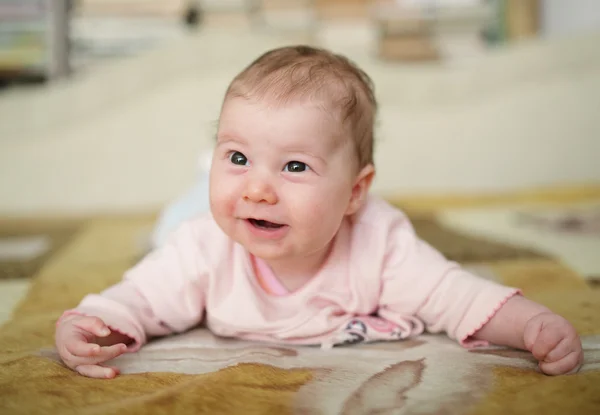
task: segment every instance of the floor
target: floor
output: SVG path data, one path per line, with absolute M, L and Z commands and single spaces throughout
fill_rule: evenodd
M 501 206 L 492 209 L 472 208 L 453 210 L 445 210 L 440 216 L 440 222 L 449 228 L 459 232 L 466 232 L 473 235 L 480 235 L 498 242 L 536 249 L 560 260 L 571 269 L 585 278 L 597 280 L 600 276 L 600 220 L 600 200 L 593 202 L 583 203 L 564 208 L 558 207 L 542 209 L 523 206 Z
M 447 42 L 450 55 L 443 63 L 398 65 L 379 61 L 375 54 L 375 28 L 367 21 L 330 23 L 309 34 L 300 30 L 287 30 L 278 19 L 272 29 L 256 29 L 247 24 L 224 25 L 210 24 L 197 32 L 183 31 L 171 23 L 143 21 L 126 31 L 122 21 L 91 20 L 77 24 L 79 58 L 75 67 L 81 69 L 68 80 L 41 87 L 10 88 L 0 93 L 0 215 L 71 215 L 160 209 L 194 182 L 199 154 L 210 147 L 221 98 L 229 80 L 252 59 L 269 48 L 292 43 L 314 43 L 349 55 L 374 78 L 380 104 L 376 160 L 378 172 L 373 191 L 380 193 L 485 192 L 554 184 L 600 181 L 597 157 L 600 152 L 600 118 L 596 115 L 600 104 L 600 33 L 555 40 L 527 42 L 514 47 L 482 53 L 478 48 L 454 48 Z M 15 281 L 0 283 L 0 320 L 5 319 L 28 283 Z M 463 45 L 473 39 L 467 36 L 454 43 Z M 119 46 L 119 33 L 130 37 Z
M 12 311 L 23 297 L 24 297 L 30 285 L 30 280 L 9 280 L 0 282 L 0 300 L 1 304 L 0 309 L 0 324 L 2 324 L 10 319 Z

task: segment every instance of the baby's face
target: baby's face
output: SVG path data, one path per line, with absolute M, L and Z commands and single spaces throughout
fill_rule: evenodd
M 356 175 L 355 155 L 351 139 L 343 136 L 345 130 L 322 108 L 309 102 L 270 107 L 266 103 L 238 98 L 231 98 L 226 101 L 221 114 L 216 147 L 211 167 L 210 188 L 211 211 L 217 223 L 229 237 L 241 244 L 250 252 L 260 258 L 277 260 L 314 254 L 328 247 L 348 210 Z

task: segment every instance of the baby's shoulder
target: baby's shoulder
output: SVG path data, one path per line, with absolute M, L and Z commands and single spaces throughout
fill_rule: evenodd
M 408 218 L 404 212 L 381 197 L 374 195 L 369 195 L 362 208 L 358 211 L 354 217 L 353 222 L 354 225 L 361 228 L 388 230 L 392 227 L 408 222 Z
M 370 195 L 364 205 L 354 217 L 351 223 L 351 239 L 360 245 L 380 249 L 386 252 L 390 249 L 398 249 L 407 241 L 414 237 L 414 228 L 408 216 L 400 209 L 381 197 Z
M 404 250 L 411 233 L 411 225 L 405 213 L 381 197 L 369 196 L 362 208 L 356 213 L 350 222 L 349 233 L 345 233 L 349 241 L 348 246 L 350 250 L 350 260 L 355 263 L 354 269 L 365 269 L 382 270 L 391 257 Z M 377 271 L 372 271 L 377 275 Z

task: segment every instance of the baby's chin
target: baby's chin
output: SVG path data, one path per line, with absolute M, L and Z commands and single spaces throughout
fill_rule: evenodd
M 312 262 L 312 259 L 317 258 L 326 259 L 332 245 L 331 243 L 324 247 L 319 249 L 289 245 L 275 244 L 272 245 L 268 244 L 262 245 L 254 244 L 250 244 L 242 242 L 237 242 L 245 248 L 245 250 L 255 257 L 268 262 L 276 262 L 283 263 L 287 261 L 296 264 L 306 261 Z
M 256 257 L 266 261 L 283 261 L 292 259 L 294 256 L 281 247 L 271 247 L 257 246 L 254 244 L 248 244 L 240 243 L 250 254 Z

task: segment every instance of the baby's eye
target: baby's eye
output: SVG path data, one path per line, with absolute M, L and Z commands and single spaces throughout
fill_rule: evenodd
M 248 164 L 248 161 L 245 155 L 240 152 L 236 151 L 230 155 L 230 161 L 234 164 L 244 166 Z
M 292 161 L 288 163 L 287 163 L 284 169 L 286 171 L 294 173 L 298 173 L 306 171 L 310 169 L 305 163 L 297 161 Z

